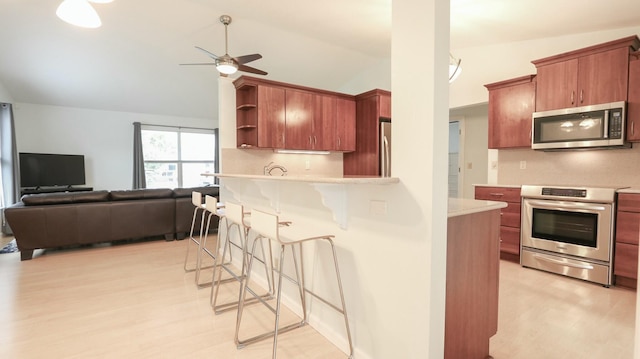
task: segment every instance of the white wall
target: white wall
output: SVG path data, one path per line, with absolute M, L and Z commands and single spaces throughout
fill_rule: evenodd
M 133 166 L 132 156 L 133 144 L 133 122 L 140 122 L 144 124 L 150 124 L 208 128 L 215 128 L 217 125 L 214 120 L 165 116 L 53 106 L 22 103 L 16 103 L 14 107 L 17 146 L 18 152 L 31 152 L 73 154 L 85 155 L 86 177 L 87 185 L 97 190 L 112 190 L 131 189 Z
M 0 102 L 10 103 L 14 102 L 13 101 L 12 97 L 1 81 L 0 84 Z

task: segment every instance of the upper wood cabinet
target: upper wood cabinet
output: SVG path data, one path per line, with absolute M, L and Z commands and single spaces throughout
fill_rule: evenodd
M 313 150 L 317 136 L 314 132 L 315 113 L 314 109 L 315 103 L 314 95 L 310 92 L 289 89 L 285 89 L 285 143 L 284 147 L 288 149 L 309 150 Z
M 489 92 L 488 125 L 488 147 L 494 149 L 531 147 L 531 121 L 535 106 L 536 90 L 536 75 L 529 75 L 513 79 L 485 85 Z
M 380 117 L 385 117 L 390 118 L 391 114 L 391 93 L 387 91 L 376 89 L 356 96 L 356 129 L 355 134 L 356 140 L 354 152 L 346 153 L 343 157 L 343 175 L 380 176 L 380 161 L 379 157 L 380 145 Z
M 310 150 L 355 151 L 355 98 L 352 96 L 267 80 L 243 76 L 234 81 L 236 94 L 237 147 L 242 148 L 256 148 Z
M 640 142 L 640 51 L 630 54 L 629 71 L 629 83 L 627 109 L 627 141 Z
M 532 62 L 537 68 L 536 111 L 542 111 L 597 104 L 627 100 L 629 69 L 629 52 L 638 48 L 640 42 L 637 35 L 621 39 L 533 61 Z

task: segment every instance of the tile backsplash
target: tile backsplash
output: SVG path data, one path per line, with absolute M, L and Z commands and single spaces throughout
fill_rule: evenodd
M 327 155 L 321 154 L 283 154 L 275 153 L 271 150 L 247 149 L 221 148 L 221 166 L 220 171 L 224 173 L 262 175 L 265 166 L 272 162 L 275 165 L 279 165 L 286 168 L 288 176 L 310 176 L 333 177 L 342 177 L 343 172 L 342 153 L 331 153 Z
M 640 144 L 636 144 L 636 148 L 626 149 L 572 151 L 547 152 L 528 149 L 518 149 L 500 150 L 498 154 L 498 184 L 511 185 L 534 184 L 586 186 L 623 187 L 640 187 Z

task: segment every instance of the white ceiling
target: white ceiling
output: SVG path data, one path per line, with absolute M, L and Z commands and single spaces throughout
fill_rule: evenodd
M 103 27 L 92 30 L 76 28 L 61 21 L 54 15 L 60 0 L 0 0 L 0 80 L 16 102 L 31 103 L 188 117 L 216 118 L 217 73 L 213 67 L 185 67 L 177 64 L 191 62 L 207 62 L 207 58 L 193 47 L 197 45 L 219 55 L 224 54 L 224 28 L 217 19 L 223 14 L 232 15 L 233 21 L 229 28 L 229 52 L 232 57 L 259 52 L 264 58 L 248 65 L 268 71 L 270 79 L 332 90 L 339 89 L 361 65 L 390 57 L 391 0 L 335 0 L 313 1 L 289 0 L 116 0 L 109 4 L 93 4 L 102 19 Z M 451 48 L 455 49 L 627 27 L 640 25 L 640 0 L 581 1 L 533 0 L 451 0 Z

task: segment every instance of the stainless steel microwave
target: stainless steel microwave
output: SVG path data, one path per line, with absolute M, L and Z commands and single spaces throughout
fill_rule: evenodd
M 532 149 L 539 150 L 602 148 L 631 147 L 625 140 L 626 103 L 624 101 L 611 103 L 540 112 L 535 112 L 532 117 Z

